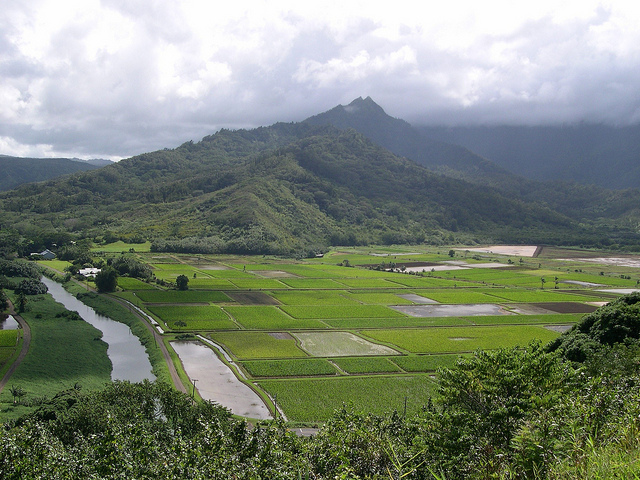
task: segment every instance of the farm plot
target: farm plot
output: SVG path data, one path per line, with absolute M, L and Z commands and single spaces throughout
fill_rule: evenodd
M 401 371 L 396 364 L 385 357 L 353 357 L 349 358 L 336 358 L 332 360 L 340 369 L 349 374 L 382 373 L 400 373 Z
M 496 303 L 496 298 L 489 293 L 494 289 L 466 288 L 450 288 L 446 289 L 414 290 L 415 293 L 433 300 L 439 303 L 450 304 L 471 304 L 492 303 Z
M 118 277 L 118 286 L 126 290 L 156 290 L 156 288 L 153 284 L 147 283 L 136 278 L 128 277 Z
M 355 318 L 390 318 L 403 316 L 403 314 L 385 306 L 375 305 L 354 305 L 336 306 L 332 305 L 324 306 L 325 305 L 311 307 L 282 305 L 282 310 L 295 318 L 306 319 Z
M 542 326 L 524 325 L 509 325 L 504 326 L 447 327 L 415 329 L 379 330 L 370 330 L 359 332 L 364 336 L 382 342 L 395 345 L 407 351 L 414 353 L 450 353 L 471 352 L 477 349 L 494 349 L 506 347 L 523 346 L 534 340 L 539 340 L 546 343 L 557 337 L 559 333 L 550 331 Z
M 398 354 L 398 352 L 388 347 L 374 343 L 348 332 L 298 332 L 292 334 L 301 342 L 301 348 L 313 356 L 325 357 L 346 356 L 371 355 L 391 355 Z
M 198 289 L 221 290 L 234 290 L 238 288 L 227 279 L 214 278 L 206 276 L 201 275 L 196 278 L 190 278 L 188 285 L 189 289 Z
M 393 287 L 397 285 L 385 278 L 344 278 L 339 280 L 340 283 L 348 287 L 353 288 L 388 288 Z
M 502 306 L 494 304 L 430 304 L 428 305 L 396 306 L 390 307 L 405 314 L 416 317 L 450 317 L 473 316 L 498 315 L 510 315 L 513 313 L 504 309 Z
M 231 299 L 225 293 L 218 291 L 210 291 L 188 290 L 183 291 L 175 290 L 159 290 L 156 289 L 137 292 L 136 295 L 140 300 L 146 303 L 216 303 L 231 302 Z
M 238 288 L 243 289 L 270 289 L 289 288 L 285 284 L 275 279 L 261 278 L 252 278 L 233 278 L 229 281 Z
M 344 285 L 328 278 L 285 278 L 287 279 L 280 279 L 283 284 L 291 288 L 300 289 L 331 289 L 344 288 Z
M 559 292 L 552 290 L 537 290 L 515 289 L 494 289 L 487 291 L 488 294 L 503 300 L 514 302 L 540 303 L 541 302 L 585 302 L 597 300 L 601 298 L 596 294 L 592 295 L 567 293 Z
M 380 415 L 389 413 L 394 410 L 403 411 L 406 400 L 407 414 L 418 412 L 436 392 L 436 385 L 429 375 L 386 375 L 357 377 L 353 376 L 341 376 L 334 378 L 317 378 L 270 380 L 262 380 L 257 383 L 273 397 L 277 395 L 278 403 L 289 420 L 301 422 L 317 422 L 327 420 L 336 410 L 348 405 L 358 411 L 364 411 Z
M 399 317 L 395 318 L 356 318 L 334 319 L 324 319 L 322 322 L 336 329 L 344 329 L 381 328 L 396 328 L 417 327 L 440 326 L 456 326 L 473 325 L 473 322 L 463 318 L 457 317 Z M 485 317 L 475 317 L 479 319 Z
M 304 305 L 308 306 L 325 305 L 356 305 L 359 303 L 354 299 L 349 298 L 347 291 L 282 291 L 274 292 L 273 296 L 283 304 L 288 305 Z
M 168 328 L 176 330 L 226 330 L 239 328 L 224 312 L 220 307 L 216 306 L 158 306 L 154 305 L 146 308 L 161 319 Z M 187 325 L 182 325 L 178 322 L 184 322 Z
M 292 318 L 284 313 L 278 308 L 274 306 L 228 306 L 224 308 L 234 319 L 246 329 L 253 330 L 276 330 L 299 329 L 327 329 L 327 325 L 317 320 L 304 320 Z
M 451 368 L 462 355 L 450 354 L 436 355 L 410 355 L 391 358 L 389 360 L 398 366 L 403 370 L 407 372 L 430 372 L 435 371 L 440 368 Z
M 402 297 L 394 293 L 377 292 L 357 293 L 353 293 L 349 294 L 348 298 L 363 304 L 392 305 L 404 304 L 409 305 L 414 303 L 410 300 Z
M 268 360 L 268 361 L 259 360 L 245 361 L 241 364 L 252 377 L 267 377 L 318 376 L 337 375 L 337 371 L 333 365 L 325 359 L 315 358 L 300 358 L 298 359 Z
M 477 286 L 477 284 L 463 281 L 425 276 L 424 277 L 411 275 L 395 274 L 394 277 L 388 279 L 389 281 L 402 286 L 413 288 L 429 288 L 452 287 L 456 285 L 459 287 L 467 285 L 468 286 Z
M 307 357 L 308 355 L 296 345 L 295 339 L 285 335 L 279 336 L 275 336 L 265 332 L 255 332 L 239 331 L 237 332 L 218 332 L 212 333 L 208 336 L 215 342 L 225 346 L 226 350 L 232 355 L 239 359 L 284 358 Z

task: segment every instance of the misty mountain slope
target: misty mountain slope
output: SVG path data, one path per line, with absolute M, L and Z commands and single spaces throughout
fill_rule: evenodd
M 6 156 L 0 155 L 0 191 L 4 191 L 12 189 L 22 184 L 42 181 L 72 173 L 100 168 L 101 165 L 96 165 L 88 162 L 80 161 L 64 158 L 26 158 Z
M 496 186 L 502 186 L 519 181 L 516 176 L 494 163 L 458 145 L 431 139 L 405 121 L 388 116 L 384 110 L 369 97 L 356 99 L 346 106 L 339 105 L 328 111 L 308 118 L 303 122 L 315 125 L 333 125 L 341 129 L 353 128 L 377 144 L 400 156 L 406 157 L 435 171 L 454 177 L 478 183 Z
M 620 127 L 590 124 L 582 124 L 570 126 L 488 126 L 466 127 L 417 127 L 429 137 L 435 140 L 459 144 L 489 159 L 508 170 L 535 180 L 561 180 L 584 184 L 591 184 L 613 189 L 640 188 L 640 125 Z
M 588 232 L 567 217 L 533 203 L 511 199 L 495 190 L 433 173 L 408 159 L 397 157 L 353 130 L 342 131 L 332 127 L 319 127 L 307 124 L 278 124 L 254 130 L 222 131 L 195 143 L 189 142 L 173 150 L 163 150 L 134 157 L 96 171 L 80 173 L 64 179 L 28 185 L 0 195 L 1 221 L 11 220 L 17 229 L 27 230 L 35 225 L 94 237 L 112 233 L 124 238 L 141 235 L 155 240 L 158 248 L 172 249 L 207 244 L 211 251 L 229 251 L 245 253 L 290 253 L 303 250 L 311 245 L 421 242 L 425 240 L 441 241 L 450 234 L 476 237 L 485 241 L 545 241 L 559 243 Z

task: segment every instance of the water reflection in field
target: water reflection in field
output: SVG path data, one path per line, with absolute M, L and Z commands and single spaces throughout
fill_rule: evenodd
M 228 366 L 221 361 L 212 349 L 197 341 L 178 341 L 170 343 L 180 358 L 185 370 L 191 379 L 195 380 L 196 388 L 203 399 L 210 400 L 230 409 L 232 413 L 240 416 L 258 419 L 266 419 L 271 418 L 271 414 L 262 400 L 255 391 L 238 379 Z

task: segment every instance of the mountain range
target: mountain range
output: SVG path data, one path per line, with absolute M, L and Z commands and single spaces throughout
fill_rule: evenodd
M 359 98 L 347 106 L 340 106 L 299 123 L 281 123 L 249 130 L 222 130 L 197 142 L 188 142 L 176 148 L 142 154 L 99 169 L 22 187 L 0 194 L 0 222 L 29 237 L 55 238 L 55 234 L 104 240 L 153 240 L 154 249 L 167 251 L 306 254 L 334 245 L 410 243 L 495 242 L 601 245 L 617 244 L 637 248 L 638 191 L 620 192 L 585 186 L 536 182 L 519 176 L 463 147 L 430 138 L 423 131 L 388 115 L 371 98 Z
M 2 174 L 0 177 L 0 191 L 10 190 L 25 183 L 42 181 L 77 172 L 95 169 L 113 163 L 109 160 L 95 159 L 84 161 L 85 160 L 66 158 L 29 158 L 0 155 L 0 170 Z

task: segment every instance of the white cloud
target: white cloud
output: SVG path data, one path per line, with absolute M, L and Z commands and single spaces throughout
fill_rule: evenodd
M 67 152 L 79 156 L 124 156 L 196 140 L 220 127 L 249 127 L 281 121 L 296 121 L 357 97 L 370 95 L 392 115 L 416 122 L 506 122 L 535 123 L 583 121 L 640 122 L 640 86 L 636 80 L 640 65 L 640 7 L 631 2 L 584 0 L 530 2 L 459 0 L 437 3 L 353 1 L 302 2 L 298 0 L 215 2 L 200 0 L 132 2 L 128 0 L 70 0 L 63 5 L 52 0 L 5 0 L 0 21 L 0 136 L 5 139 L 0 147 L 13 151 Z

